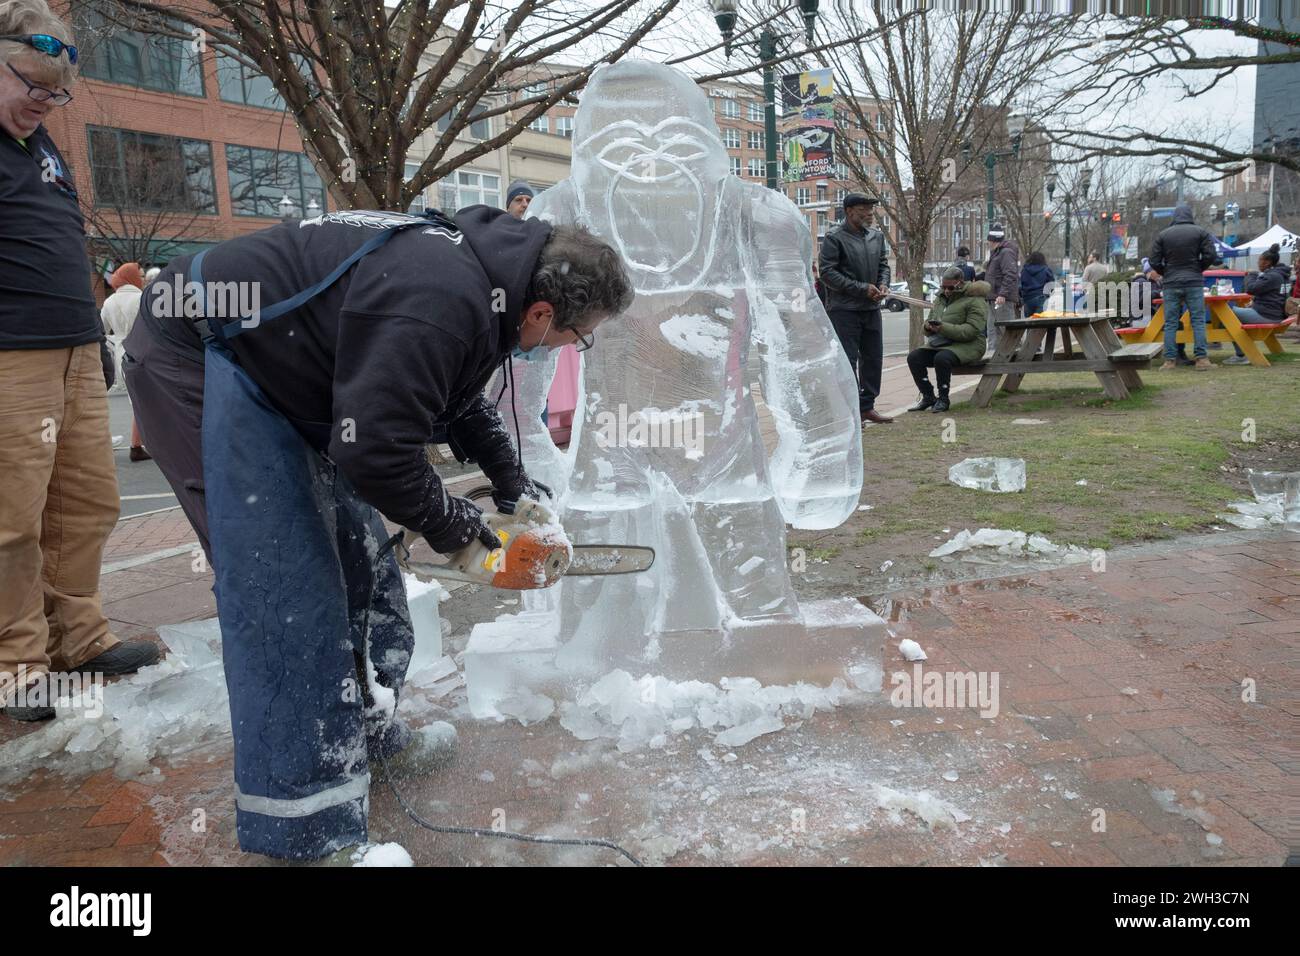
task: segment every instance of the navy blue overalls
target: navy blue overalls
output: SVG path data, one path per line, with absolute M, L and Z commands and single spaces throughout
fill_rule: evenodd
M 342 847 L 367 841 L 369 760 L 398 752 L 409 742 L 409 732 L 393 715 L 414 643 L 403 583 L 382 520 L 324 454 L 329 435 L 303 436 L 240 366 L 227 340 L 247 330 L 242 320 L 223 323 L 210 316 L 198 325 L 206 343 L 202 449 L 212 560 L 233 731 L 238 839 L 242 850 L 288 859 L 318 859 Z M 425 218 L 391 227 L 377 234 L 316 286 L 259 312 L 257 326 L 296 308 L 332 284 L 358 260 L 406 227 L 429 224 Z M 191 263 L 190 278 L 203 290 L 202 253 Z

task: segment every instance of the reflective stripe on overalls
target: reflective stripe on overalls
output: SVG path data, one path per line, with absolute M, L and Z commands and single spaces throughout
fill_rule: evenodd
M 212 560 L 234 739 L 237 829 L 241 849 L 287 859 L 314 859 L 367 839 L 369 759 L 398 752 L 409 739 L 408 732 L 391 717 L 414 643 L 400 572 L 391 553 L 375 567 L 377 550 L 388 537 L 379 513 L 359 499 L 344 475 L 277 409 L 238 363 L 227 340 L 299 307 L 403 226 L 376 235 L 318 286 L 262 311 L 256 321 L 223 323 L 215 316 L 198 323 L 206 344 L 202 444 Z M 202 253 L 191 263 L 190 278 L 203 290 Z M 369 689 L 379 684 L 380 707 Z

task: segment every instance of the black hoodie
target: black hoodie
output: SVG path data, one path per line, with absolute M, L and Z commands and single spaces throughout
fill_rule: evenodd
M 458 232 L 432 224 L 406 229 L 359 261 L 333 285 L 300 308 L 232 337 L 229 344 L 243 367 L 277 408 L 318 448 L 327 451 L 361 496 L 392 521 L 435 537 L 447 523 L 445 491 L 424 452 L 438 425 L 449 425 L 451 437 L 494 483 L 515 473 L 516 453 L 495 409 L 482 390 L 518 340 L 518 323 L 538 257 L 551 229 L 538 219 L 518 220 L 498 208 L 471 205 L 455 215 Z M 205 283 L 255 282 L 263 309 L 317 283 L 382 227 L 410 218 L 399 214 L 353 211 L 280 225 L 214 246 L 202 263 Z M 160 301 L 174 295 L 175 274 L 188 275 L 191 256 L 174 259 L 141 297 L 140 323 L 175 351 L 201 363 L 203 349 L 192 319 L 157 316 Z
M 1291 271 L 1289 266 L 1279 263 L 1260 273 L 1252 273 L 1245 278 L 1243 289 L 1254 297 L 1249 305 L 1267 321 L 1274 322 L 1281 322 L 1285 320 L 1285 301 L 1288 294 L 1291 278 Z
M 1204 285 L 1203 272 L 1214 264 L 1218 258 L 1212 235 L 1194 223 L 1191 207 L 1185 203 L 1175 207 L 1172 225 L 1160 232 L 1154 241 L 1149 256 L 1151 268 L 1161 275 L 1161 288 L 1184 288 Z

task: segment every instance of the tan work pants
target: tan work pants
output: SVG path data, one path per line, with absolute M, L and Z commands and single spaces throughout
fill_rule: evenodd
M 109 424 L 106 386 L 97 342 L 66 349 L 0 350 L 0 676 L 34 673 L 75 668 L 117 644 L 101 607 L 99 580 L 104 546 L 118 518 L 119 501 Z

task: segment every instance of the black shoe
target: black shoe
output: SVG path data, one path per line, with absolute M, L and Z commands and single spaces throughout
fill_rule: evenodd
M 112 676 L 137 672 L 139 668 L 157 663 L 160 657 L 159 647 L 147 640 L 131 640 L 125 641 L 70 670 L 83 673 L 98 673 L 107 676 Z
M 941 413 L 949 410 L 951 406 L 947 395 L 940 395 L 937 398 L 931 410 L 932 413 Z
M 140 462 L 152 460 L 152 456 L 141 446 L 131 446 L 129 453 L 129 460 L 132 462 Z
M 50 687 L 48 675 L 42 674 L 39 678 L 27 685 L 21 699 L 32 702 L 18 705 L 19 691 L 15 688 L 11 689 L 7 697 L 0 698 L 0 701 L 7 700 L 15 702 L 8 704 L 0 704 L 0 712 L 14 720 L 25 722 L 31 722 L 49 719 L 55 717 L 55 708 L 48 703 L 50 699 Z
M 908 408 L 907 411 L 923 411 L 930 408 L 936 403 L 936 399 L 933 393 L 922 393 L 919 401 L 914 405 Z

